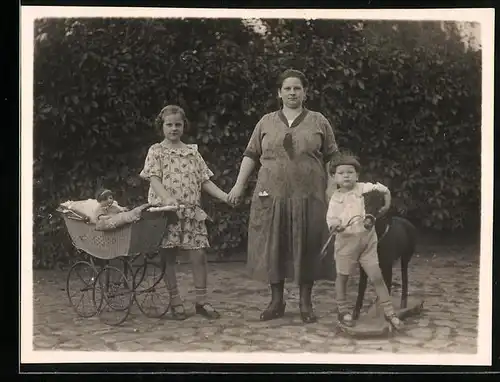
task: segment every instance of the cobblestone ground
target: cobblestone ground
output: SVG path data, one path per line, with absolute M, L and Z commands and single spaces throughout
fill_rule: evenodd
M 297 289 L 291 284 L 287 289 L 287 311 L 284 318 L 268 322 L 258 322 L 260 311 L 268 304 L 269 292 L 267 287 L 246 277 L 243 263 L 210 263 L 210 291 L 213 303 L 222 315 L 221 319 L 212 322 L 194 314 L 192 280 L 189 265 L 179 265 L 178 276 L 188 312 L 192 314 L 186 321 L 173 321 L 167 315 L 160 319 L 146 318 L 135 306 L 126 321 L 120 327 L 111 327 L 101 322 L 98 317 L 79 318 L 69 304 L 65 289 L 66 271 L 34 271 L 34 350 L 137 351 L 222 351 L 242 352 L 259 351 L 349 353 L 476 353 L 479 271 L 479 250 L 475 248 L 451 248 L 423 249 L 411 260 L 409 295 L 425 299 L 424 311 L 419 315 L 406 319 L 406 331 L 394 335 L 369 339 L 356 339 L 337 332 L 335 322 L 334 283 L 320 281 L 315 288 L 314 301 L 319 323 L 303 325 L 299 317 Z M 397 299 L 400 291 L 400 272 L 397 264 L 394 271 L 396 285 L 392 293 Z M 356 295 L 357 279 L 353 278 L 349 291 L 353 302 Z M 368 288 L 365 306 L 374 297 L 373 288 Z

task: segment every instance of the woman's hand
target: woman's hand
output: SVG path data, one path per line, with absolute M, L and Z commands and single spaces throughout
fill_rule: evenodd
M 244 193 L 244 187 L 238 184 L 235 184 L 233 188 L 231 190 L 228 195 L 228 199 L 229 203 L 233 205 L 237 205 L 240 204 Z
M 233 203 L 230 202 L 229 198 L 229 194 L 225 193 L 224 194 L 224 195 L 222 199 L 223 202 L 231 206 L 234 206 Z

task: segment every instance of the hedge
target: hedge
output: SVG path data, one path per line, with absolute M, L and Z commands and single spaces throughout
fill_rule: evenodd
M 262 36 L 236 19 L 40 19 L 35 23 L 34 81 L 34 267 L 51 267 L 72 257 L 73 249 L 62 220 L 54 210 L 61 201 L 91 198 L 98 186 L 103 185 L 116 191 L 119 203 L 133 206 L 145 201 L 148 185 L 138 177 L 149 145 L 161 139 L 152 127 L 155 116 L 166 103 L 175 103 L 184 107 L 192 125 L 185 140 L 198 143 L 201 153 L 215 174 L 214 182 L 228 192 L 236 179 L 243 151 L 255 124 L 262 115 L 277 108 L 275 79 L 284 68 L 293 67 L 304 71 L 309 80 L 307 107 L 324 113 L 332 124 L 340 147 L 355 151 L 362 158 L 364 179 L 384 182 L 392 189 L 396 212 L 411 219 L 418 225 L 438 231 L 477 230 L 479 226 L 480 187 L 481 51 L 465 51 L 457 33 L 445 33 L 436 22 L 374 22 L 311 20 L 262 20 L 268 31 Z M 245 248 L 251 183 L 246 204 L 234 210 L 208 198 L 204 198 L 204 205 L 214 220 L 210 233 L 213 249 L 224 257 Z

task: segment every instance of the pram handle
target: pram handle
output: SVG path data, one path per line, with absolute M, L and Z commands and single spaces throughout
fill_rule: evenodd
M 179 208 L 179 206 L 169 205 L 171 206 L 153 206 L 146 209 L 146 211 L 151 212 L 160 212 L 177 211 Z
M 179 203 L 178 205 L 158 206 L 153 206 L 148 208 L 147 211 L 152 212 L 173 211 L 182 210 L 180 209 L 189 208 L 201 208 L 198 204 L 184 203 Z

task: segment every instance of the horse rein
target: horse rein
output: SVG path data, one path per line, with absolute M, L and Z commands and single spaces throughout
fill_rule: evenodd
M 323 246 L 320 252 L 320 259 L 324 258 L 326 254 L 326 250 L 334 236 L 338 233 L 343 231 L 347 228 L 351 226 L 356 222 L 362 219 L 371 218 L 375 223 L 376 217 L 370 214 L 363 215 L 365 216 L 357 215 L 351 217 L 346 225 L 342 227 L 342 231 L 334 230 L 331 232 L 326 242 Z
M 388 225 L 387 223 L 384 231 L 382 235 L 378 238 L 378 242 L 379 242 L 385 237 L 388 232 L 390 228 L 390 224 L 388 222 Z

